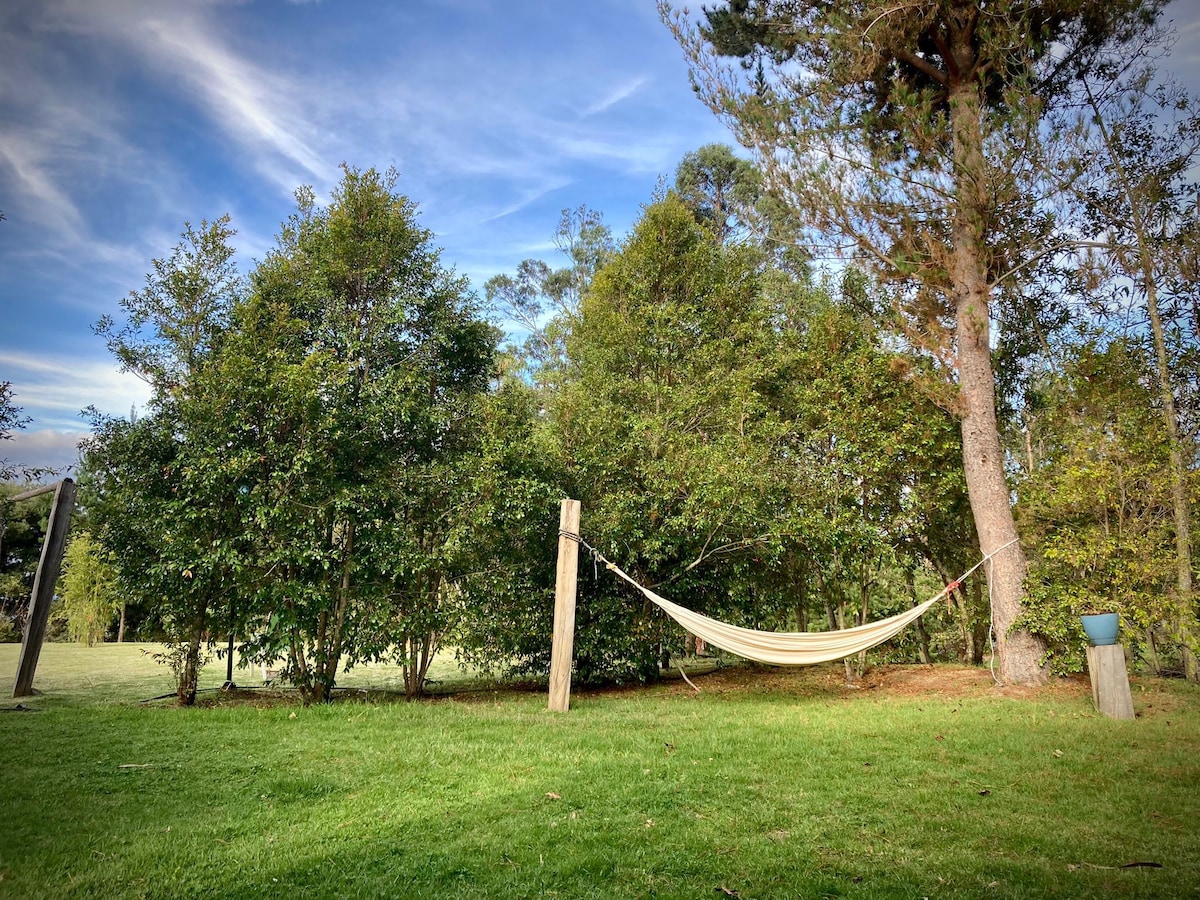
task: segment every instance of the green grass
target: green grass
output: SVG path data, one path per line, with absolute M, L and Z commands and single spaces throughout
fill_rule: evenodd
M 151 655 L 162 651 L 164 645 L 153 643 L 100 644 L 90 648 L 76 643 L 46 643 L 41 653 L 34 686 L 50 704 L 93 704 L 147 700 L 174 691 L 173 677 L 167 667 L 154 661 Z M 366 664 L 339 674 L 338 685 L 352 691 L 404 692 L 401 667 L 385 664 Z M 431 693 L 442 693 L 478 689 L 491 684 L 476 673 L 461 670 L 454 661 L 452 651 L 435 658 L 428 675 L 432 682 Z M 9 697 L 19 658 L 20 644 L 0 644 L 0 699 Z M 226 663 L 214 657 L 201 672 L 200 687 L 205 693 L 219 688 L 225 680 Z M 235 654 L 234 680 L 239 686 L 258 688 L 263 685 L 260 666 L 254 665 L 240 667 L 241 657 Z
M 71 674 L 57 665 L 72 654 L 46 656 L 34 713 L 0 713 L 0 896 L 487 897 L 1185 897 L 1200 893 L 1200 691 L 1183 683 L 1136 681 L 1137 722 L 1113 722 L 1093 713 L 1085 684 L 1070 682 L 1034 693 L 998 689 L 979 670 L 888 670 L 872 689 L 848 690 L 833 669 L 719 673 L 698 680 L 700 694 L 679 683 L 647 689 L 577 694 L 569 714 L 547 714 L 544 695 L 482 691 L 425 702 L 366 703 L 348 696 L 329 706 L 307 709 L 286 698 L 234 703 L 210 693 L 201 709 L 129 702 L 160 692 L 132 662 L 100 678 L 107 647 L 78 651 Z M 1115 868 L 1130 862 L 1158 862 L 1163 868 Z

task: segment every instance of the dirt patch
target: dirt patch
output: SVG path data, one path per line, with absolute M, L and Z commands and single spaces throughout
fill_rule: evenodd
M 848 682 L 843 667 L 839 665 L 784 669 L 755 666 L 741 666 L 718 669 L 705 674 L 688 674 L 702 691 L 720 693 L 779 691 L 804 696 L 836 696 L 841 697 L 868 696 L 922 697 L 937 696 L 951 698 L 991 695 L 1025 698 L 1041 696 L 1072 697 L 1086 696 L 1091 690 L 1086 676 L 1052 679 L 1045 685 L 1037 687 L 998 685 L 987 668 L 942 664 L 929 666 L 912 664 L 872 667 L 858 681 Z M 669 689 L 676 692 L 693 693 L 693 689 L 679 678 Z

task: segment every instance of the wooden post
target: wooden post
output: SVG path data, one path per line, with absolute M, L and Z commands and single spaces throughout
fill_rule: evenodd
M 1100 646 L 1089 646 L 1086 651 L 1094 705 L 1102 714 L 1115 719 L 1135 719 L 1126 666 L 1123 646 L 1119 644 Z
M 564 712 L 569 709 L 577 585 L 580 514 L 580 501 L 565 498 L 561 504 L 551 665 L 548 710 Z
M 63 479 L 56 488 L 41 556 L 35 577 L 29 611 L 27 616 L 13 695 L 14 699 L 34 694 L 32 685 L 43 641 L 50 608 L 59 575 L 76 494 L 75 483 L 70 479 Z

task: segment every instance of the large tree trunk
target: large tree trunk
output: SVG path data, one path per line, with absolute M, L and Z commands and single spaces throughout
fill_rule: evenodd
M 986 567 L 1002 680 L 1026 685 L 1045 681 L 1046 672 L 1041 663 L 1044 652 L 1041 642 L 1026 630 L 1012 628 L 1021 611 L 1027 562 L 1019 544 L 1005 475 L 995 407 L 995 384 L 990 345 L 990 291 L 982 241 L 986 205 L 986 165 L 982 149 L 981 102 L 975 84 L 965 83 L 951 90 L 950 105 L 957 200 L 949 265 L 956 319 L 957 357 L 964 471 L 968 494 L 982 552 L 986 555 L 996 554 Z

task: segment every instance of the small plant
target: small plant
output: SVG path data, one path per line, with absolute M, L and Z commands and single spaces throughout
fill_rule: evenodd
M 168 642 L 165 649 L 161 651 L 141 650 L 142 654 L 148 656 L 157 663 L 168 667 L 174 677 L 181 704 L 188 704 L 187 696 L 193 698 L 196 690 L 195 677 L 196 673 L 211 661 L 212 655 L 207 648 L 201 646 L 194 669 L 187 664 L 191 648 L 187 640 L 177 642 Z

